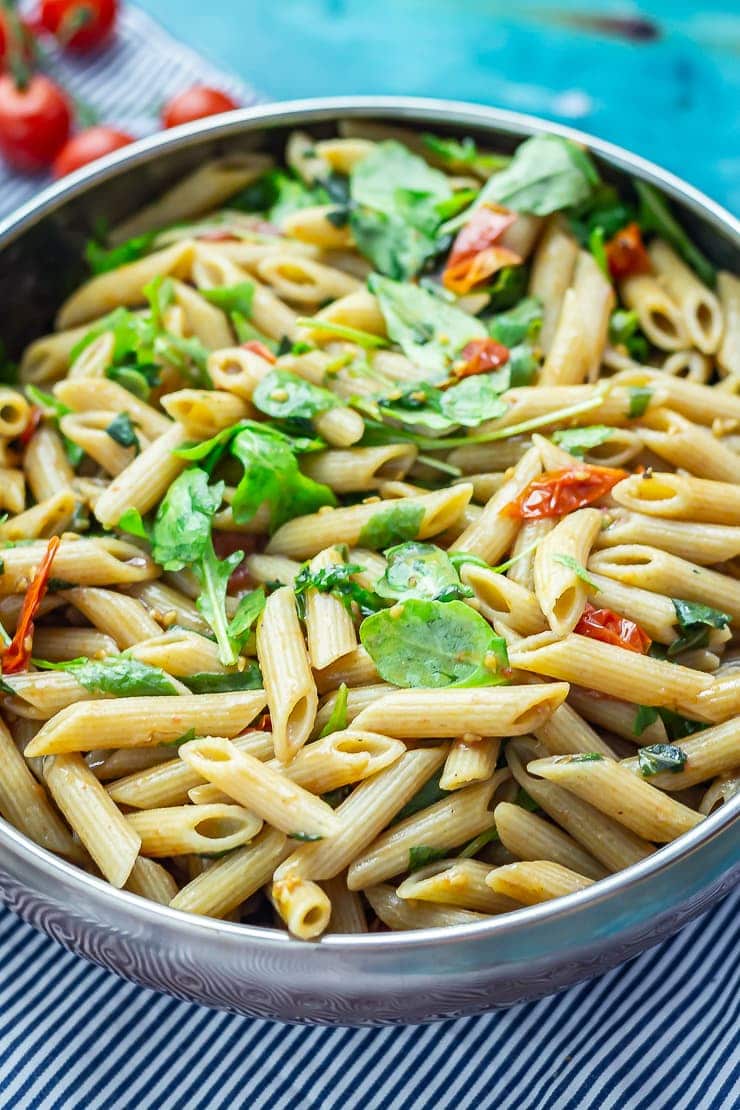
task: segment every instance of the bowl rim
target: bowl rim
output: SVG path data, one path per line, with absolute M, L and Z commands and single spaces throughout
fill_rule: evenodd
M 0 252 L 25 231 L 68 201 L 129 167 L 150 161 L 158 153 L 195 146 L 199 143 L 257 129 L 260 123 L 272 126 L 331 122 L 338 118 L 369 118 L 384 116 L 397 123 L 492 127 L 516 137 L 550 133 L 579 142 L 610 164 L 651 183 L 715 225 L 714 230 L 727 234 L 740 249 L 740 221 L 716 202 L 669 171 L 617 145 L 573 128 L 530 115 L 462 101 L 432 98 L 373 95 L 300 99 L 240 109 L 143 138 L 51 185 L 0 222 Z M 65 879 L 88 890 L 114 915 L 121 906 L 145 925 L 155 927 L 166 922 L 176 931 L 279 947 L 300 945 L 339 952 L 386 952 L 390 949 L 457 944 L 470 939 L 487 939 L 568 916 L 608 900 L 618 891 L 625 892 L 675 865 L 702 845 L 730 830 L 740 816 L 740 794 L 691 829 L 642 860 L 575 893 L 468 924 L 372 934 L 329 934 L 315 941 L 300 941 L 280 930 L 188 914 L 119 889 L 46 850 L 0 817 L 0 846 L 32 864 L 41 879 Z

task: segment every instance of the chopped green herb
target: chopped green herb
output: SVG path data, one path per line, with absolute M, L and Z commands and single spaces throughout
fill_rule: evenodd
M 170 741 L 163 741 L 161 746 L 167 746 L 179 748 L 183 744 L 195 739 L 197 735 L 195 728 L 192 727 L 187 730 L 179 737 Z
M 458 854 L 458 858 L 474 858 L 486 845 L 501 840 L 494 823 L 489 829 L 485 830 L 467 844 L 463 848 Z
M 264 413 L 278 420 L 288 421 L 292 423 L 308 421 L 340 404 L 339 399 L 330 391 L 315 385 L 288 371 L 276 369 L 267 374 L 258 384 L 252 398 L 254 405 Z
M 132 419 L 128 413 L 123 412 L 116 415 L 109 425 L 105 429 L 106 433 L 117 443 L 126 448 L 134 446 L 138 449 L 140 445 Z
M 288 834 L 291 839 L 301 842 L 307 842 L 307 843 L 319 841 L 323 839 L 323 836 L 319 834 L 312 834 L 298 831 L 300 832 L 292 832 Z
M 705 605 L 680 599 L 672 599 L 681 633 L 670 645 L 667 650 L 667 658 L 672 659 L 682 652 L 706 646 L 709 641 L 709 634 L 712 629 L 724 629 L 731 624 L 731 616 Z
M 438 849 L 423 845 L 418 846 L 412 846 L 409 850 L 409 856 L 408 871 L 413 872 L 419 870 L 424 867 L 445 857 L 447 853 L 447 849 Z
M 597 585 L 589 575 L 585 567 L 581 564 L 572 556 L 565 554 L 554 554 L 552 557 L 553 561 L 573 571 L 580 580 L 593 589 L 598 589 Z
M 31 401 L 42 409 L 44 413 L 54 418 L 57 428 L 62 417 L 73 412 L 70 408 L 51 394 L 44 391 L 32 384 L 25 386 L 26 394 Z M 68 461 L 73 468 L 77 467 L 84 457 L 84 452 L 82 448 L 60 432 Z
M 72 674 L 76 680 L 90 692 L 114 694 L 119 697 L 148 696 L 174 696 L 179 692 L 172 680 L 163 670 L 121 655 L 97 660 L 83 658 L 57 663 L 34 659 L 34 663 L 42 669 L 65 671 Z
M 384 606 L 383 600 L 375 593 L 367 589 L 354 580 L 353 576 L 365 569 L 356 564 L 342 563 L 328 566 L 312 571 L 307 563 L 303 566 L 294 579 L 293 588 L 299 609 L 299 613 L 303 615 L 306 590 L 312 589 L 338 597 L 350 611 L 352 603 L 356 603 L 363 615 L 374 613 Z
M 604 757 L 602 754 L 594 752 L 586 752 L 584 753 L 577 753 L 567 757 L 570 762 L 583 762 L 602 761 Z
M 707 724 L 694 721 L 664 707 L 653 707 L 640 705 L 637 710 L 633 730 L 634 735 L 638 737 L 642 735 L 646 728 L 655 723 L 658 719 L 662 721 L 670 741 L 674 742 L 685 738 L 708 727 Z
M 219 286 L 207 289 L 201 290 L 201 294 L 212 304 L 230 315 L 235 312 L 248 319 L 251 315 L 255 286 L 252 281 L 247 280 L 230 286 Z
M 108 248 L 102 243 L 95 239 L 89 239 L 85 249 L 85 258 L 93 274 L 97 275 L 114 270 L 121 266 L 137 260 L 143 257 L 151 251 L 158 233 L 153 231 L 129 239 L 118 245 Z
M 426 133 L 422 135 L 422 143 L 435 157 L 453 169 L 467 169 L 484 173 L 491 173 L 502 169 L 511 161 L 508 156 L 493 154 L 481 154 L 472 138 L 464 137 L 461 142 L 453 138 L 436 136 L 432 134 Z
M 434 600 L 447 602 L 472 596 L 473 590 L 461 584 L 457 571 L 446 552 L 435 545 L 411 541 L 389 549 L 385 553 L 387 561 L 386 571 L 376 584 L 376 591 L 381 597 L 399 601 L 411 598 Z
M 423 506 L 406 503 L 406 499 L 400 499 L 380 507 L 363 527 L 358 538 L 358 546 L 378 551 L 386 549 L 395 545 L 417 537 L 425 512 Z
M 640 748 L 638 755 L 638 761 L 640 772 L 643 777 L 649 777 L 662 772 L 678 773 L 682 770 L 687 760 L 687 754 L 679 747 L 674 745 L 656 744 Z
M 128 507 L 121 516 L 116 526 L 120 530 L 143 539 L 150 540 L 150 533 L 138 510 L 132 507 Z
M 199 672 L 191 675 L 182 677 L 181 680 L 193 694 L 217 693 L 244 690 L 254 690 L 262 688 L 262 677 L 259 667 L 256 662 L 250 662 L 243 670 L 224 673 Z
M 628 387 L 628 393 L 629 401 L 628 416 L 631 418 L 639 418 L 643 416 L 649 405 L 653 395 L 653 390 L 648 387 Z
M 543 320 L 543 311 L 542 304 L 539 298 L 530 296 L 523 299 L 507 312 L 501 312 L 488 320 L 488 325 L 490 336 L 509 348 L 525 342 L 535 342 L 540 332 Z
M 649 351 L 647 340 L 639 328 L 639 318 L 637 312 L 633 310 L 617 309 L 612 314 L 609 325 L 609 341 L 616 346 L 624 346 L 631 358 L 639 362 L 646 362 Z
M 606 277 L 610 278 L 609 266 L 605 246 L 604 231 L 602 227 L 594 227 L 590 233 L 588 243 L 589 249 L 595 260 L 599 268 Z
M 575 457 L 582 458 L 590 450 L 604 443 L 612 436 L 614 429 L 603 425 L 593 425 L 559 430 L 554 432 L 551 438 L 553 442 Z
M 264 587 L 260 586 L 241 597 L 235 613 L 229 624 L 228 632 L 230 639 L 242 647 L 248 638 L 254 624 L 264 608 L 266 599 Z
M 348 690 L 346 683 L 341 683 L 338 689 L 333 707 L 327 722 L 321 730 L 319 736 L 322 738 L 347 728 L 347 724 L 348 716 L 347 712 Z
M 296 321 L 297 325 L 313 330 L 317 330 L 333 334 L 340 338 L 353 342 L 364 348 L 379 348 L 388 346 L 388 341 L 382 337 L 349 326 L 318 318 L 302 317 Z

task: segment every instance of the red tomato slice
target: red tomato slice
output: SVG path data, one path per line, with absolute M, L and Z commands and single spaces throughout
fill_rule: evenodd
M 587 602 L 583 613 L 574 630 L 576 633 L 641 654 L 647 653 L 652 642 L 649 636 L 635 622 L 608 609 L 596 608 Z
M 26 592 L 15 633 L 11 642 L 0 654 L 3 673 L 10 674 L 26 671 L 31 658 L 35 616 L 46 593 L 52 564 L 61 539 L 57 536 L 49 538 L 46 552 Z
M 497 369 L 504 365 L 509 359 L 509 349 L 505 346 L 490 338 L 477 338 L 470 341 L 461 351 L 460 358 L 464 361 L 453 369 L 455 377 L 462 378 Z
M 642 240 L 641 232 L 637 223 L 633 222 L 620 229 L 605 245 L 606 255 L 610 273 L 617 280 L 639 274 L 649 273 L 652 269 L 650 259 Z
M 43 415 L 42 409 L 38 405 L 33 405 L 30 411 L 28 423 L 24 430 L 18 438 L 18 442 L 21 447 L 25 448 L 33 437 L 41 422 Z
M 498 206 L 482 204 L 473 213 L 456 238 L 442 276 L 444 286 L 457 294 L 463 294 L 504 267 L 521 263 L 521 257 L 513 251 L 497 243 L 502 235 L 516 220 L 516 214 Z
M 250 340 L 240 345 L 245 349 L 251 351 L 272 364 L 276 363 L 277 358 L 269 348 L 259 340 Z
M 611 490 L 618 482 L 627 477 L 627 472 L 620 469 L 582 464 L 546 473 L 529 483 L 517 498 L 504 507 L 503 512 L 508 516 L 520 519 L 537 519 L 564 515 L 572 511 L 594 503 Z

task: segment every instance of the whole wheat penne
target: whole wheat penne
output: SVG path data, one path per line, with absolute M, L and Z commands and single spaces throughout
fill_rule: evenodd
M 491 871 L 486 881 L 488 885 L 494 893 L 511 898 L 522 904 L 532 905 L 582 890 L 592 885 L 593 880 L 555 862 L 541 860 L 510 864 Z
M 270 899 L 291 933 L 300 939 L 309 940 L 318 936 L 327 929 L 331 915 L 331 902 L 325 891 L 317 884 L 309 880 L 288 877 L 280 880 L 275 880 L 270 887 Z
M 511 545 L 519 527 L 519 523 L 514 519 L 505 515 L 504 510 L 542 470 L 539 449 L 532 446 L 516 465 L 510 479 L 492 498 L 484 508 L 480 519 L 464 531 L 452 544 L 452 549 L 465 551 L 478 556 L 490 563 L 495 563 Z
M 738 484 L 740 480 L 740 460 L 736 453 L 727 448 L 705 427 L 691 422 L 681 415 L 665 408 L 655 408 L 646 413 L 639 434 L 644 444 L 653 452 L 674 466 L 684 468 L 697 477 L 714 481 Z
M 276 755 L 284 763 L 288 763 L 296 754 L 311 734 L 318 704 L 318 697 L 302 632 L 296 611 L 293 591 L 288 587 L 281 587 L 267 599 L 257 630 L 257 650 L 272 722 L 273 737 Z
M 222 918 L 267 883 L 285 852 L 286 836 L 273 828 L 265 828 L 253 842 L 230 853 L 196 876 L 178 891 L 170 902 L 170 907 L 186 912 Z
M 473 859 L 449 859 L 436 862 L 415 871 L 402 882 L 396 891 L 398 897 L 405 900 L 413 900 L 434 904 L 438 903 L 486 914 L 506 913 L 521 907 L 520 903 L 505 896 L 495 894 L 486 883 L 486 878 L 491 869 L 489 864 Z
M 368 888 L 363 892 L 375 914 L 389 928 L 397 930 L 408 930 L 428 928 L 440 928 L 466 924 L 471 924 L 485 920 L 485 915 L 458 907 L 400 898 L 392 886 L 384 883 Z
M 126 890 L 163 905 L 167 905 L 177 893 L 178 887 L 174 879 L 162 865 L 152 860 L 140 856 L 135 862 L 125 886 Z
M 571 632 L 582 615 L 590 588 L 573 568 L 575 564 L 586 566 L 591 548 L 601 526 L 601 513 L 596 509 L 584 508 L 563 517 L 536 548 L 534 563 L 534 588 L 537 599 L 553 631 L 561 635 Z
M 534 593 L 514 579 L 475 564 L 469 563 L 460 567 L 460 577 L 464 584 L 471 587 L 479 604 L 479 610 L 491 623 L 502 621 L 521 635 L 528 636 L 543 631 L 547 626 L 544 614 Z
M 721 342 L 717 355 L 717 359 L 721 372 L 727 375 L 740 376 L 740 280 L 733 274 L 727 271 L 722 271 L 718 274 L 717 291 L 721 306 L 724 324 Z
M 718 299 L 698 278 L 667 243 L 656 237 L 650 244 L 649 253 L 655 272 L 668 293 L 678 306 L 684 327 L 692 343 L 704 353 L 711 354 L 718 349 L 723 330 L 722 313 Z
M 262 827 L 262 821 L 248 810 L 236 805 L 213 804 L 209 805 L 188 805 L 142 810 L 125 817 L 129 824 L 141 839 L 141 855 L 155 858 L 189 854 L 214 854 L 232 850 L 252 840 Z
M 740 719 L 736 717 L 681 740 L 678 746 L 687 759 L 679 770 L 658 772 L 645 780 L 662 791 L 675 792 L 708 780 L 714 776 L 730 772 L 740 764 Z M 620 766 L 639 776 L 642 774 L 638 757 L 631 757 L 622 761 Z
M 667 743 L 667 736 L 663 722 L 659 719 L 644 726 L 638 736 L 637 729 L 637 708 L 633 703 L 610 696 L 605 698 L 592 691 L 586 690 L 575 685 L 571 685 L 567 703 L 587 721 L 636 744 L 644 744 Z M 613 756 L 614 752 L 606 751 L 602 747 L 579 748 L 582 751 L 590 750 Z M 548 747 L 549 754 L 570 754 L 563 751 L 555 751 Z
M 516 857 L 524 861 L 547 860 L 568 868 L 593 880 L 605 877 L 607 869 L 582 848 L 577 842 L 552 823 L 520 806 L 505 802 L 499 802 L 494 809 L 495 826 L 502 843 Z
M 452 791 L 476 782 L 484 781 L 491 778 L 496 768 L 501 744 L 500 739 L 492 737 L 482 737 L 470 734 L 465 734 L 455 739 L 446 760 L 440 780 L 440 789 Z
M 352 615 L 340 599 L 311 587 L 305 594 L 305 620 L 308 644 L 308 650 L 311 666 L 320 670 L 325 668 L 353 651 L 357 645 L 357 638 Z M 330 547 L 313 558 L 310 564 L 310 572 L 320 572 L 329 568 L 343 565 L 342 553 L 335 547 Z
M 614 753 L 607 742 L 584 720 L 568 702 L 563 702 L 548 718 L 531 731 L 549 754 L 574 754 L 580 752 L 598 752 L 612 758 Z M 573 686 L 567 698 L 570 702 Z
M 339 875 L 331 879 L 326 880 L 321 884 L 331 903 L 331 914 L 327 932 L 337 934 L 359 934 L 368 932 L 366 913 L 362 898 L 358 893 L 348 890 L 346 882 L 346 875 Z
M 702 565 L 716 563 L 737 557 L 740 553 L 740 527 L 682 520 L 676 520 L 620 509 L 610 513 L 610 521 L 597 537 L 596 548 L 617 546 L 623 544 L 636 544 L 652 546 Z

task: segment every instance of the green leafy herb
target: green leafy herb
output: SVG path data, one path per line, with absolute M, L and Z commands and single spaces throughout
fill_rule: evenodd
M 117 443 L 126 448 L 134 446 L 138 449 L 140 445 L 133 422 L 129 414 L 125 412 L 118 413 L 104 431 Z
M 42 660 L 34 660 L 35 664 L 42 669 L 59 670 L 71 673 L 77 681 L 90 692 L 113 694 L 119 697 L 148 696 L 169 696 L 178 694 L 177 688 L 170 677 L 161 669 L 121 655 L 97 660 L 83 658 L 59 663 L 52 663 Z
M 646 338 L 640 330 L 639 325 L 639 316 L 635 310 L 617 309 L 611 315 L 609 326 L 609 339 L 612 344 L 624 347 L 631 358 L 637 362 L 644 363 L 647 359 L 649 352 L 649 346 Z
M 191 727 L 180 736 L 170 741 L 163 741 L 161 746 L 166 746 L 178 748 L 183 744 L 195 739 L 197 735 L 194 727 Z
M 197 561 L 202 555 L 210 539 L 212 518 L 220 506 L 223 494 L 223 482 L 210 487 L 207 473 L 197 467 L 185 471 L 172 483 L 160 505 L 155 520 L 152 533 L 152 555 L 155 561 L 167 571 L 177 571 Z
M 96 239 L 89 239 L 85 249 L 85 258 L 93 274 L 97 275 L 111 271 L 145 256 L 151 251 L 157 235 L 156 230 L 129 239 L 118 245 L 108 248 Z
M 365 569 L 356 564 L 342 563 L 320 568 L 312 571 L 309 565 L 305 563 L 294 579 L 293 586 L 294 593 L 299 605 L 299 613 L 303 616 L 305 594 L 308 589 L 315 589 L 322 593 L 331 594 L 341 600 L 351 610 L 352 603 L 356 603 L 364 616 L 373 613 L 383 607 L 384 603 L 378 595 L 362 586 L 352 576 Z
M 128 507 L 120 517 L 116 526 L 119 530 L 146 540 L 151 540 L 150 532 L 143 520 L 138 510 L 133 507 Z
M 491 177 L 481 191 L 476 204 L 493 202 L 518 212 L 530 213 L 543 216 L 584 202 L 599 183 L 599 176 L 588 154 L 572 141 L 553 135 L 537 135 L 520 144 L 508 166 Z
M 670 741 L 674 742 L 682 739 L 708 727 L 705 723 L 693 721 L 667 708 L 646 706 L 638 706 L 632 733 L 639 738 L 647 728 L 659 719 L 663 722 L 667 734 Z
M 640 418 L 646 411 L 651 401 L 653 394 L 653 390 L 648 387 L 628 387 L 628 394 L 629 399 L 628 416 L 631 418 Z
M 413 425 L 423 425 L 443 432 L 460 426 L 475 427 L 484 421 L 498 418 L 507 411 L 508 406 L 500 397 L 501 389 L 495 374 L 480 374 L 463 379 L 460 383 L 446 390 L 440 390 L 424 383 L 401 394 L 390 401 L 381 397 L 377 402 L 379 411 L 384 417 Z
M 328 203 L 331 199 L 326 189 L 319 185 L 312 187 L 307 185 L 295 175 L 283 169 L 271 169 L 262 175 L 229 201 L 229 207 L 240 211 L 255 212 L 265 212 L 270 221 L 279 225 L 289 215 L 304 208 Z
M 731 624 L 731 616 L 725 613 L 705 605 L 680 599 L 672 599 L 673 604 L 681 634 L 670 645 L 667 650 L 667 657 L 672 658 L 684 651 L 706 646 L 709 640 L 710 629 L 723 629 Z
M 275 419 L 294 422 L 299 421 L 309 421 L 318 415 L 336 406 L 340 403 L 337 397 L 328 390 L 315 385 L 288 371 L 276 369 L 267 374 L 259 383 L 254 392 L 252 399 L 257 408 Z
M 687 754 L 679 747 L 674 745 L 656 744 L 640 748 L 638 755 L 638 761 L 640 772 L 643 777 L 649 777 L 662 772 L 678 773 L 682 770 L 687 760 Z
M 693 268 L 704 283 L 713 287 L 716 281 L 716 270 L 704 255 L 691 241 L 672 214 L 666 201 L 654 186 L 635 179 L 634 186 L 639 198 L 639 211 L 638 218 L 642 231 L 654 231 L 669 243 L 691 268 Z
M 474 317 L 419 287 L 372 274 L 367 285 L 377 297 L 390 335 L 414 364 L 422 369 L 432 384 L 436 384 L 448 378 L 451 364 L 465 345 L 473 338 L 485 337 L 486 332 L 482 323 Z
M 244 690 L 254 690 L 262 688 L 262 677 L 258 664 L 251 661 L 244 670 L 225 673 L 218 673 L 200 672 L 180 678 L 192 693 L 196 694 L 217 693 Z
M 44 391 L 32 384 L 25 386 L 26 396 L 48 415 L 53 417 L 58 427 L 62 417 L 73 412 L 70 408 L 51 394 Z M 60 432 L 67 458 L 72 467 L 76 468 L 85 456 L 82 448 Z
M 444 858 L 447 854 L 447 849 L 438 849 L 423 845 L 418 846 L 412 846 L 409 850 L 409 859 L 408 868 L 409 872 L 414 872 L 432 863 Z
M 240 599 L 237 609 L 229 624 L 229 638 L 241 647 L 246 641 L 254 624 L 264 608 L 266 599 L 264 587 L 260 586 L 246 594 Z
M 488 308 L 494 312 L 503 311 L 516 305 L 526 293 L 528 280 L 528 268 L 524 265 L 513 265 L 502 268 L 495 276 L 491 284 L 480 291 L 487 293 L 489 300 Z
M 219 648 L 219 659 L 226 666 L 236 663 L 238 648 L 229 635 L 229 625 L 225 610 L 226 597 L 229 578 L 243 560 L 243 551 L 237 551 L 226 557 L 223 561 L 219 560 L 214 551 L 212 540 L 209 534 L 204 550 L 201 553 L 199 561 L 191 565 L 201 587 L 201 592 L 196 601 L 197 608 L 214 632 Z
M 573 571 L 580 580 L 593 589 L 598 589 L 597 585 L 589 575 L 585 567 L 581 564 L 572 556 L 565 554 L 554 554 L 552 557 L 553 561 Z
M 606 442 L 613 434 L 613 428 L 602 425 L 593 425 L 559 430 L 554 432 L 551 438 L 553 442 L 575 457 L 581 458 L 590 450 Z
M 348 689 L 346 684 L 342 683 L 339 687 L 331 713 L 326 723 L 318 735 L 322 738 L 347 728 L 347 722 L 348 718 L 347 711 Z
M 592 752 L 586 752 L 584 753 L 577 753 L 568 757 L 570 762 L 584 762 L 601 761 L 604 757 L 600 753 Z
M 484 568 L 489 569 L 489 564 L 481 558 L 473 554 L 459 550 L 449 553 L 449 558 L 451 563 L 458 572 L 462 566 L 468 564 Z
M 659 716 L 657 708 L 651 706 L 639 705 L 638 706 L 632 729 L 633 735 L 640 737 L 646 729 L 659 720 Z
M 406 503 L 406 498 L 380 507 L 363 527 L 358 538 L 358 545 L 373 550 L 384 550 L 395 545 L 417 537 L 424 515 L 424 506 Z
M 361 641 L 384 680 L 401 687 L 429 687 L 493 685 L 503 681 L 500 672 L 509 666 L 505 641 L 496 635 L 482 616 L 461 601 L 445 602 L 411 599 L 379 612 L 365 619 L 360 628 Z
M 541 808 L 537 802 L 527 793 L 527 791 L 520 787 L 513 803 L 530 812 L 535 812 Z
M 485 830 L 467 844 L 463 848 L 458 854 L 458 858 L 473 858 L 489 843 L 496 842 L 500 840 L 495 824 Z
M 543 322 L 543 310 L 541 301 L 536 297 L 526 297 L 508 311 L 494 316 L 487 321 L 490 335 L 499 342 L 510 348 L 524 342 L 535 342 L 538 336 Z
M 411 541 L 391 548 L 385 552 L 388 563 L 385 573 L 376 584 L 376 591 L 381 597 L 399 601 L 414 598 L 448 602 L 472 596 L 473 591 L 461 583 L 456 569 L 445 551 L 434 545 Z
M 596 262 L 599 268 L 606 277 L 610 279 L 610 273 L 605 244 L 604 228 L 596 226 L 591 230 L 588 241 L 588 247 Z
M 352 785 L 347 785 L 325 793 L 321 797 L 331 808 L 336 809 L 348 797 L 352 790 Z
M 300 326 L 312 330 L 318 330 L 335 335 L 339 338 L 353 342 L 364 348 L 379 348 L 388 346 L 387 340 L 380 336 L 345 325 L 318 318 L 302 317 L 295 322 Z
M 297 832 L 292 832 L 288 834 L 291 839 L 301 842 L 314 842 L 322 840 L 323 836 L 320 834 L 313 834 L 299 831 Z
M 466 136 L 460 141 L 453 138 L 436 136 L 432 134 L 426 133 L 422 135 L 422 143 L 434 156 L 451 168 L 460 169 L 464 168 L 488 173 L 503 169 L 510 161 L 509 156 L 494 154 L 481 154 L 472 138 Z
M 610 239 L 623 227 L 634 220 L 635 216 L 633 209 L 622 200 L 614 187 L 602 183 L 595 186 L 589 197 L 583 202 L 571 208 L 569 212 L 570 225 L 581 245 L 586 247 L 595 231 L 599 231 L 601 241 Z
M 429 779 L 394 817 L 391 826 L 430 806 L 452 793 L 443 789 L 439 785 L 442 774 L 442 768 Z
M 201 294 L 212 304 L 229 314 L 236 312 L 247 318 L 251 315 L 255 287 L 252 281 L 247 280 L 230 286 L 220 286 L 201 290 Z
M 112 366 L 106 371 L 106 376 L 117 384 L 126 389 L 141 400 L 147 400 L 150 394 L 152 386 L 159 383 L 151 381 L 151 374 L 147 375 L 143 371 L 130 366 Z M 157 369 L 156 376 L 160 377 Z

